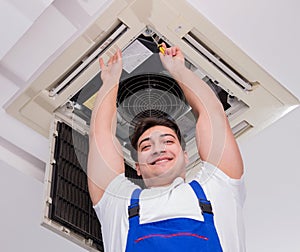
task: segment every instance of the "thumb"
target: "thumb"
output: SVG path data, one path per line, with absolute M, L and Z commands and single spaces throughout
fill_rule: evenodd
M 166 69 L 168 64 L 168 63 L 167 59 L 171 57 L 170 56 L 162 53 L 163 52 L 159 52 L 159 56 L 162 64 Z
M 164 60 L 165 55 L 161 52 L 159 52 L 159 56 L 162 63 Z

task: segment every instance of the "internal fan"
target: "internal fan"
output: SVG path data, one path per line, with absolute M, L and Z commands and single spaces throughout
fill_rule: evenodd
M 117 100 L 117 104 L 119 115 L 129 124 L 134 123 L 134 119 L 137 115 L 141 116 L 144 112 L 151 115 L 155 116 L 156 111 L 160 111 L 165 113 L 172 117 L 175 121 L 176 120 L 190 109 L 186 102 L 183 92 L 176 81 L 172 78 L 163 74 L 153 74 L 150 73 L 133 76 L 120 82 Z

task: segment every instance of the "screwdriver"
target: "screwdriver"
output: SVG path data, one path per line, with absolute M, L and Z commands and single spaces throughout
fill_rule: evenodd
M 165 50 L 162 44 L 159 44 L 158 41 L 159 37 L 157 35 L 155 39 L 152 35 L 153 42 L 154 41 L 156 43 L 157 47 L 162 54 L 165 54 Z

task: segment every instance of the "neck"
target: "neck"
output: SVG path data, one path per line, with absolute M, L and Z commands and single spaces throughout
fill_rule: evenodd
M 178 176 L 171 180 L 167 180 L 163 178 L 156 178 L 148 179 L 144 179 L 144 181 L 146 188 L 151 189 L 149 188 L 163 187 L 167 187 L 171 185 L 174 181 L 176 178 L 180 178 L 181 177 L 185 182 L 185 174 L 181 174 L 183 175 Z

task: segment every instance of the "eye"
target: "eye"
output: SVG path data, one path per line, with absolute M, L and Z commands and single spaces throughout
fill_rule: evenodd
M 174 143 L 174 140 L 173 140 L 167 139 L 169 140 L 165 140 L 164 143 L 165 144 L 169 145 Z
M 150 149 L 151 147 L 150 143 L 149 145 L 145 145 L 141 147 L 141 151 L 146 151 Z

